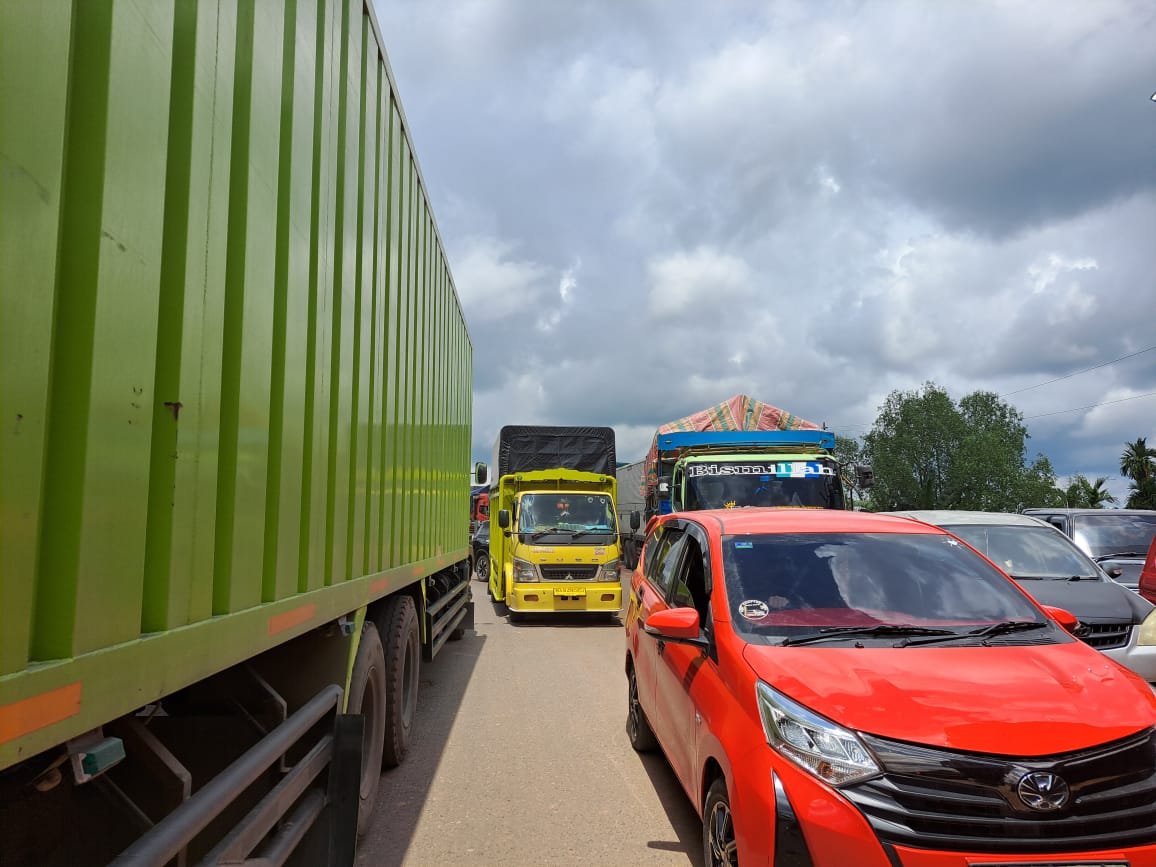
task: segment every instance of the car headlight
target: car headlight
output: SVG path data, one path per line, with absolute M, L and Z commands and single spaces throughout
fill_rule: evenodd
M 828 783 L 834 785 L 843 785 L 864 780 L 880 773 L 880 767 L 867 748 L 854 733 L 817 714 L 761 681 L 757 685 L 757 695 L 760 714 L 768 744 L 777 751 Z
M 533 563 L 514 557 L 513 564 L 514 581 L 518 583 L 533 582 L 539 581 L 538 571 Z
M 602 570 L 601 580 L 606 581 L 617 581 L 619 577 L 618 574 L 619 561 L 616 559 L 606 563 L 601 566 Z
M 1144 619 L 1139 628 L 1137 640 L 1137 645 L 1156 645 L 1156 609 L 1153 609 Z

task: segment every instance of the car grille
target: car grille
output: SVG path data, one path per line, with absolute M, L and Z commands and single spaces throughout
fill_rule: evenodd
M 843 794 L 862 811 L 880 838 L 886 842 L 952 851 L 1053 853 L 1156 843 L 1156 736 L 1151 731 L 1079 752 L 1022 761 L 1002 756 L 963 753 L 917 746 L 863 735 L 885 769 L 883 776 L 843 789 Z M 1067 804 L 1051 813 L 1034 812 L 1017 797 L 1016 788 L 1026 774 L 1037 771 L 1054 773 L 1066 782 L 1071 792 Z
M 1085 624 L 1090 628 L 1088 634 L 1080 636 L 1083 641 L 1094 648 L 1102 650 L 1123 647 L 1129 643 L 1132 627 L 1130 623 L 1104 623 L 1100 624 Z
M 599 570 L 598 566 L 574 565 L 541 565 L 540 569 L 543 581 L 556 582 L 581 581 L 592 580 L 596 578 Z

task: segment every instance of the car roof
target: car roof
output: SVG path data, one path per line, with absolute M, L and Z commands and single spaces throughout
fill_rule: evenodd
M 1034 507 L 1023 510 L 1025 514 L 1089 515 L 1156 515 L 1156 510 L 1142 509 L 1110 508 L 1076 508 L 1058 507 L 1054 508 L 1042 507 Z
M 843 510 L 800 508 L 774 508 L 744 507 L 740 508 L 675 513 L 672 517 L 693 520 L 724 535 L 792 533 L 933 533 L 944 532 L 937 528 L 891 515 Z
M 955 525 L 1041 526 L 1053 529 L 1047 522 L 1033 516 L 1014 513 L 991 512 L 964 510 L 908 510 L 885 513 L 908 517 L 938 526 Z

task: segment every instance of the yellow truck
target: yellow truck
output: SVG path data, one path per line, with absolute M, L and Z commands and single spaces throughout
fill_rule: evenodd
M 528 613 L 567 612 L 616 613 L 621 609 L 622 593 L 618 572 L 619 540 L 615 502 L 616 491 L 614 431 L 608 427 L 504 426 L 495 444 L 490 505 L 490 560 L 489 593 L 496 602 L 505 602 L 511 622 Z

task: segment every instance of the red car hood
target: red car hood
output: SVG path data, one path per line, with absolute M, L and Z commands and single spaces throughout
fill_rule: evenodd
M 743 655 L 760 678 L 802 704 L 848 728 L 898 740 L 965 751 L 1024 756 L 1041 756 L 1083 748 L 1120 738 L 1156 724 L 1156 697 L 1144 681 L 1080 642 L 1062 645 L 1002 647 L 843 648 L 747 646 Z

